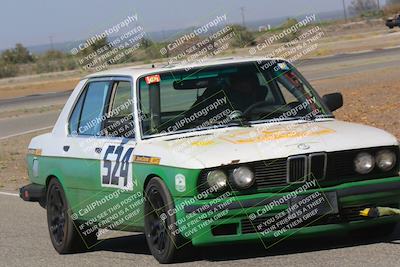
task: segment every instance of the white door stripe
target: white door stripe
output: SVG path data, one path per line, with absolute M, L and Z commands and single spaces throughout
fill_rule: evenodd
M 19 194 L 15 193 L 1 192 L 0 191 L 0 195 L 16 196 L 19 196 Z

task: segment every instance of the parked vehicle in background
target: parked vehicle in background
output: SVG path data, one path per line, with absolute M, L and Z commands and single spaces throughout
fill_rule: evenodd
M 397 26 L 400 27 L 400 14 L 398 14 L 393 17 L 387 19 L 386 22 L 386 26 L 390 28 L 391 29 L 392 29 Z

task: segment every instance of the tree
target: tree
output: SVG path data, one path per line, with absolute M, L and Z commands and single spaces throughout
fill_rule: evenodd
M 80 50 L 79 56 L 85 56 L 89 55 L 93 53 L 97 53 L 97 51 L 104 51 L 103 47 L 104 48 L 105 47 L 109 48 L 110 46 L 107 37 L 103 37 L 105 38 L 101 38 L 94 41 L 88 40 L 86 42 L 87 46 L 84 49 Z M 101 54 L 105 52 L 100 53 Z
M 141 46 L 140 44 L 140 46 L 145 49 L 146 49 L 154 45 L 153 41 L 150 39 L 146 38 L 142 38 L 140 41 Z
M 350 12 L 354 14 L 361 15 L 366 12 L 370 12 L 378 9 L 378 4 L 376 0 L 353 0 L 350 5 L 349 8 Z
M 48 50 L 42 55 L 41 56 L 42 59 L 47 60 L 63 59 L 67 57 L 67 54 L 63 53 L 62 51 L 56 50 Z
M 17 66 L 14 64 L 7 64 L 1 61 L 0 62 L 0 78 L 12 77 L 17 76 L 18 72 Z
M 387 5 L 400 5 L 400 0 L 388 0 L 386 1 Z
M 34 61 L 34 59 L 29 50 L 19 43 L 17 43 L 15 47 L 16 48 L 5 50 L 1 55 L 1 57 L 2 61 L 8 64 L 9 64 L 29 63 Z
M 230 27 L 234 33 L 234 39 L 233 44 L 232 42 L 233 47 L 245 47 L 250 45 L 255 45 L 255 38 L 253 33 L 249 31 L 246 27 L 236 24 L 234 25 L 230 25 Z
M 109 43 L 107 37 L 106 37 L 99 39 L 94 42 L 91 45 L 90 43 L 90 48 L 92 51 L 96 51 L 100 49 L 101 49 L 106 46 L 109 47 Z
M 292 31 L 284 36 L 284 37 L 279 40 L 282 42 L 290 42 L 296 39 L 300 34 L 300 29 L 296 31 Z M 289 29 L 299 23 L 297 19 L 293 18 L 289 18 L 279 27 L 283 29 L 285 29 L 283 30 Z

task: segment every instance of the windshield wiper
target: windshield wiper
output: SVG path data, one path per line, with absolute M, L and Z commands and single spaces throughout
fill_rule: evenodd
M 238 119 L 240 118 L 232 120 L 226 125 L 238 126 L 245 127 L 252 127 L 250 122 L 248 120 L 244 119 Z
M 237 118 L 227 121 L 228 122 L 215 121 L 215 122 L 208 125 L 207 127 L 219 127 L 217 128 L 224 127 L 236 126 L 241 127 L 251 127 L 251 125 L 248 120 L 243 117 L 239 117 L 241 118 Z

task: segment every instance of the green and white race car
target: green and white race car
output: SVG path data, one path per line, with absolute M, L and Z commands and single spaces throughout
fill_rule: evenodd
M 30 184 L 20 189 L 20 196 L 27 201 L 37 201 L 47 209 L 48 228 L 53 246 L 60 254 L 69 253 L 94 246 L 104 238 L 109 230 L 144 232 L 150 251 L 160 263 L 170 263 L 186 252 L 186 247 L 260 240 L 266 248 L 290 236 L 316 236 L 324 233 L 351 232 L 369 228 L 391 230 L 399 220 L 398 215 L 371 219 L 360 216 L 360 211 L 369 207 L 383 206 L 398 208 L 400 200 L 399 144 L 394 136 L 375 128 L 336 120 L 332 113 L 343 105 L 342 94 L 336 93 L 320 97 L 303 76 L 287 60 L 259 58 L 255 59 L 226 59 L 183 65 L 168 65 L 161 67 L 115 69 L 89 75 L 80 81 L 65 105 L 51 133 L 43 134 L 32 139 L 27 158 Z

